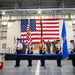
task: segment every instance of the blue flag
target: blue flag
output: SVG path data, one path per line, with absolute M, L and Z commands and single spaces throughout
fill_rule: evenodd
M 26 48 L 28 48 L 28 38 L 26 38 Z
M 22 38 L 20 36 L 20 43 L 22 43 Z
M 62 35 L 63 43 L 63 47 L 62 48 L 63 54 L 62 58 L 63 56 L 63 60 L 65 60 L 67 57 L 68 59 L 68 50 L 67 43 L 66 34 L 66 30 L 65 21 L 63 21 L 62 32 L 61 37 Z

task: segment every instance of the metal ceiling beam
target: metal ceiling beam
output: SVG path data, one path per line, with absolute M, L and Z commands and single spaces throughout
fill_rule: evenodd
M 12 11 L 35 11 L 40 10 L 38 9 L 4 9 L 6 10 L 2 9 L 4 10 L 0 10 L 0 12 L 5 11 L 5 12 Z M 57 10 L 75 10 L 75 8 L 47 8 L 49 9 L 45 8 L 47 9 L 40 9 L 42 11 L 46 11 Z
M 54 14 L 70 14 L 75 13 L 75 8 L 48 8 L 50 9 L 9 9 L 5 10 L 7 9 L 3 10 L 0 10 L 0 15 L 1 13 L 1 12 L 5 11 L 7 15 L 20 15 L 23 14 L 21 15 L 26 14 L 38 14 L 38 12 L 39 10 L 43 13 L 41 14 L 51 14 L 49 13 Z
M 16 19 L 4 20 L 0 19 L 0 22 L 11 22 L 20 21 L 22 19 Z M 75 20 L 75 18 L 71 19 L 72 18 L 58 18 L 61 20 Z

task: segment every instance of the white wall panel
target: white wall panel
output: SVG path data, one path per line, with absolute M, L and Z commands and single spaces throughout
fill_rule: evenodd
M 7 47 L 14 47 L 14 37 L 20 37 L 20 21 L 16 21 L 14 22 L 9 22 L 8 24 L 7 37 Z

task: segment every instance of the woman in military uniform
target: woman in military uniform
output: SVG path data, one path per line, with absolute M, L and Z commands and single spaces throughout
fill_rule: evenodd
M 29 45 L 28 48 L 27 54 L 33 54 L 33 45 Z M 28 56 L 28 67 L 31 66 L 32 66 L 32 56 Z
M 43 39 L 40 43 L 39 48 L 39 53 L 41 54 L 45 54 L 47 49 L 46 48 L 46 44 L 45 46 L 44 41 Z M 45 66 L 45 56 L 40 56 L 41 67 L 42 66 L 46 67 Z
M 57 40 L 56 50 L 56 54 L 61 54 L 61 45 L 60 40 Z M 57 56 L 57 60 L 56 58 L 57 62 L 57 67 L 62 67 L 61 64 L 61 56 Z

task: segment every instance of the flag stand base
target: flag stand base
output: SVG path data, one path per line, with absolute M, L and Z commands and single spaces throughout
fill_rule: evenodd
M 0 69 L 3 69 L 3 62 L 0 62 Z

